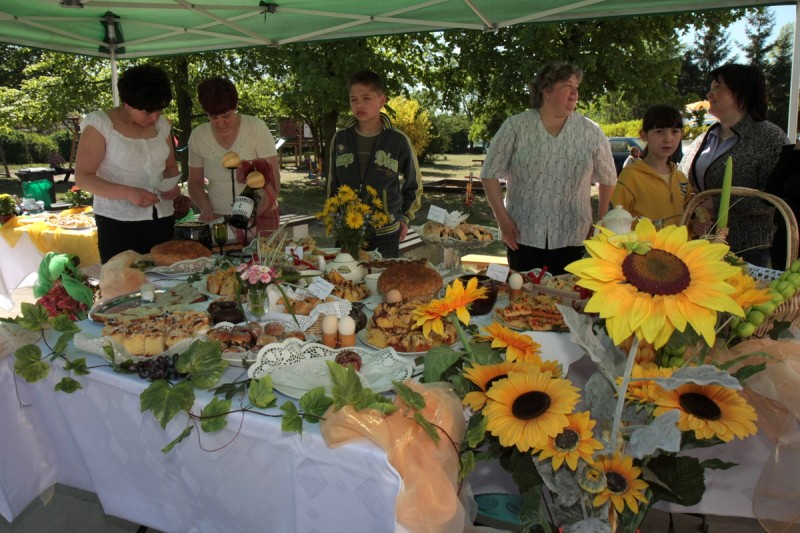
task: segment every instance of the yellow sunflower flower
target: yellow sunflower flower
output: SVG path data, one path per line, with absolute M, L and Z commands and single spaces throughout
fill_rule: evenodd
M 486 402 L 487 398 L 485 392 L 496 382 L 507 377 L 509 372 L 523 372 L 532 365 L 517 361 L 512 363 L 507 361 L 502 363 L 491 365 L 483 365 L 475 364 L 464 368 L 462 375 L 481 389 L 478 391 L 473 391 L 466 394 L 462 401 L 463 405 L 467 405 L 476 411 L 482 409 Z
M 756 289 L 756 280 L 750 276 L 743 273 L 740 268 L 736 273 L 725 281 L 734 287 L 735 291 L 731 296 L 743 309 L 747 309 L 753 306 L 768 302 L 771 298 L 768 288 L 764 289 Z
M 518 360 L 532 363 L 538 365 L 542 363 L 540 352 L 541 345 L 537 343 L 529 336 L 514 331 L 496 322 L 484 328 L 492 342 L 491 348 L 506 348 L 506 361 L 513 361 Z
M 379 198 L 374 198 L 372 201 L 373 205 L 375 208 L 380 210 L 383 209 L 383 201 Z
M 694 431 L 696 439 L 709 439 L 715 436 L 726 442 L 731 440 L 735 437 L 744 438 L 757 432 L 755 424 L 757 417 L 755 411 L 735 390 L 717 385 L 700 385 L 688 383 L 673 390 L 666 390 L 657 386 L 652 392 L 653 400 L 657 407 L 653 414 L 659 416 L 673 409 L 680 410 L 678 428 L 682 431 Z
M 626 398 L 632 401 L 642 403 L 654 403 L 653 391 L 657 388 L 661 388 L 651 379 L 672 377 L 673 372 L 673 368 L 661 367 L 653 363 L 635 364 L 630 375 L 632 379 L 629 383 L 626 393 Z M 621 385 L 622 381 L 622 376 L 617 379 L 617 385 Z
M 357 198 L 355 191 L 350 187 L 346 185 L 341 185 L 338 190 L 337 195 L 336 195 L 341 202 L 346 202 L 354 200 Z
M 564 462 L 574 472 L 577 468 L 579 459 L 583 459 L 588 465 L 593 463 L 592 457 L 595 451 L 603 449 L 603 444 L 594 438 L 592 430 L 596 423 L 591 417 L 588 411 L 567 414 L 568 424 L 556 437 L 548 437 L 546 444 L 541 450 L 537 459 L 541 461 L 552 457 L 552 465 L 554 470 L 558 470 Z
M 427 338 L 432 330 L 441 335 L 444 330 L 442 319 L 455 312 L 459 320 L 467 326 L 470 321 L 470 315 L 467 306 L 477 299 L 486 297 L 487 288 L 477 288 L 477 277 L 472 277 L 465 288 L 460 280 L 456 279 L 451 285 L 447 287 L 445 297 L 441 299 L 432 301 L 428 304 L 417 307 L 412 313 L 412 318 L 415 322 L 414 327 L 423 327 L 423 335 Z
M 488 400 L 482 412 L 487 420 L 487 430 L 498 437 L 502 446 L 515 446 L 522 452 L 535 448 L 543 448 L 547 441 L 547 437 L 553 437 L 559 434 L 568 423 L 567 414 L 571 413 L 579 398 L 578 389 L 567 380 L 560 378 L 554 378 L 550 372 L 542 372 L 534 367 L 522 373 L 514 372 L 509 373 L 507 378 L 496 383 L 486 393 Z
M 371 196 L 376 197 L 377 197 L 378 193 L 376 189 L 372 186 L 371 185 L 367 185 L 366 188 L 367 191 Z
M 362 214 L 356 211 L 350 211 L 346 214 L 346 224 L 348 228 L 354 229 L 358 229 L 362 227 L 364 222 Z
M 735 274 L 736 268 L 722 260 L 728 250 L 728 246 L 703 240 L 688 240 L 688 232 L 685 226 L 669 226 L 657 231 L 649 219 L 642 219 L 635 228 L 636 243 L 615 244 L 606 239 L 594 239 L 584 242 L 591 257 L 571 263 L 565 269 L 580 278 L 576 285 L 595 291 L 584 309 L 588 313 L 597 313 L 606 320 L 606 330 L 617 345 L 634 334 L 659 348 L 665 344 L 675 329 L 682 331 L 689 325 L 702 336 L 709 346 L 714 344 L 717 312 L 727 312 L 743 317 L 743 309 L 729 296 L 735 289 L 724 281 Z
M 647 499 L 643 492 L 649 486 L 646 482 L 640 479 L 641 469 L 634 466 L 632 457 L 616 454 L 612 457 L 602 457 L 595 461 L 594 466 L 604 473 L 606 478 L 606 487 L 594 497 L 593 504 L 597 508 L 610 500 L 617 512 L 622 513 L 626 504 L 634 513 L 638 513 L 638 502 L 647 503 Z

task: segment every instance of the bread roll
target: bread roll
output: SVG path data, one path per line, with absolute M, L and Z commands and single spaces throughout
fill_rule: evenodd
M 162 243 L 152 248 L 150 254 L 156 266 L 168 266 L 182 260 L 187 260 L 211 256 L 211 251 L 203 245 L 195 241 L 185 240 L 175 240 Z
M 140 290 L 141 285 L 148 282 L 146 275 L 141 270 L 129 267 L 133 263 L 141 260 L 147 257 L 129 250 L 116 255 L 101 267 L 99 282 L 102 300 L 108 300 L 124 294 L 135 292 Z

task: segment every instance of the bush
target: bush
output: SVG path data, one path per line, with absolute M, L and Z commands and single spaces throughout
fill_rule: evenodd
M 51 135 L 50 138 L 56 143 L 58 154 L 68 162 L 72 146 L 72 135 L 65 129 L 60 129 Z
M 2 145 L 7 163 L 21 165 L 46 162 L 51 152 L 58 150 L 58 146 L 54 140 L 49 137 L 35 133 L 17 131 L 4 127 L 0 127 L 0 142 Z
M 459 115 L 434 115 L 431 120 L 433 128 L 433 137 L 427 151 L 430 154 L 463 153 L 467 150 L 468 144 L 469 122 L 466 117 Z
M 607 137 L 633 137 L 638 138 L 642 123 L 641 120 L 633 120 L 629 121 L 621 122 L 613 124 L 600 124 L 601 128 Z

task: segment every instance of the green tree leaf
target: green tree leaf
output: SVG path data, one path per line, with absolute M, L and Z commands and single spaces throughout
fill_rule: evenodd
M 214 341 L 195 340 L 190 348 L 181 354 L 176 365 L 179 372 L 188 373 L 191 378 L 191 382 L 196 388 L 207 389 L 217 383 L 227 368 L 228 362 L 221 358 L 221 343 Z
M 288 401 L 279 407 L 285 413 L 282 417 L 281 426 L 282 431 L 287 432 L 294 432 L 302 434 L 302 427 L 303 423 L 302 419 L 299 415 L 297 408 L 293 402 Z
M 649 482 L 654 494 L 654 498 L 658 500 L 664 500 L 686 506 L 690 506 L 699 503 L 705 490 L 704 470 L 698 459 L 692 457 L 663 454 L 649 459 L 643 474 L 644 479 Z
M 47 377 L 50 367 L 48 363 L 42 361 L 42 353 L 39 347 L 33 344 L 29 344 L 21 347 L 15 351 L 15 361 L 14 366 L 15 372 L 21 376 L 26 381 L 30 383 L 36 382 Z
M 194 425 L 190 424 L 181 432 L 181 434 L 172 441 L 165 447 L 160 451 L 163 453 L 168 453 L 178 444 L 190 436 L 194 428 Z
M 276 403 L 277 398 L 273 393 L 273 387 L 272 380 L 270 375 L 266 375 L 259 379 L 251 380 L 249 388 L 248 395 L 250 402 L 257 407 L 263 409 L 270 407 L 272 404 Z
M 201 415 L 203 418 L 201 422 L 201 428 L 204 432 L 213 433 L 224 429 L 227 425 L 227 415 L 230 411 L 231 405 L 231 401 L 227 400 L 222 400 L 215 396 L 212 401 L 202 410 Z
M 334 404 L 337 410 L 347 405 L 351 404 L 355 406 L 357 410 L 363 407 L 363 398 L 362 394 L 363 386 L 357 374 L 353 368 L 349 367 L 344 367 L 332 361 L 326 361 L 333 385 L 332 388 L 332 396 Z
M 300 399 L 300 407 L 307 413 L 314 416 L 307 419 L 309 423 L 318 423 L 319 421 L 317 417 L 322 417 L 324 414 L 333 403 L 333 399 L 326 395 L 324 387 L 316 387 L 303 395 Z
M 423 396 L 419 393 L 413 390 L 402 382 L 394 381 L 392 383 L 395 391 L 405 404 L 412 409 L 419 411 L 424 409 L 426 404 Z
M 77 375 L 87 375 L 91 372 L 87 368 L 86 362 L 86 358 L 77 358 L 77 359 L 69 361 L 65 364 L 64 369 L 73 372 Z
M 81 384 L 77 381 L 72 378 L 68 377 L 63 377 L 59 383 L 54 386 L 54 391 L 58 391 L 63 392 L 70 394 L 82 388 Z
M 49 322 L 49 316 L 46 309 L 42 306 L 38 304 L 32 304 L 27 302 L 23 302 L 20 307 L 22 315 L 16 319 L 17 324 L 28 330 L 33 331 L 42 330 Z
M 460 359 L 460 354 L 449 347 L 441 346 L 437 346 L 430 349 L 425 356 L 424 361 L 423 377 L 422 380 L 425 383 L 430 383 L 442 381 L 444 376 L 448 369 L 457 363 Z
M 195 399 L 192 383 L 186 381 L 181 381 L 174 385 L 165 380 L 156 380 L 140 394 L 140 406 L 141 412 L 151 411 L 163 430 L 169 421 L 182 411 L 190 411 Z

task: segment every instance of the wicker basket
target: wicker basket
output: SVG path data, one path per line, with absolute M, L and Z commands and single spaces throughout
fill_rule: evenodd
M 799 239 L 798 234 L 798 223 L 790 207 L 779 197 L 754 189 L 739 187 L 731 187 L 731 196 L 758 197 L 774 205 L 782 217 L 787 227 L 787 256 L 785 269 L 789 268 L 791 264 L 798 256 Z M 768 319 L 756 329 L 753 337 L 760 338 L 768 334 L 774 326 L 774 322 L 790 322 L 793 328 L 800 328 L 800 289 L 793 297 L 783 302 Z M 687 204 L 680 224 L 685 225 L 691 218 L 696 207 L 707 197 L 721 194 L 722 189 L 709 189 L 694 196 Z M 783 271 L 749 265 L 750 275 L 763 284 L 780 277 Z

